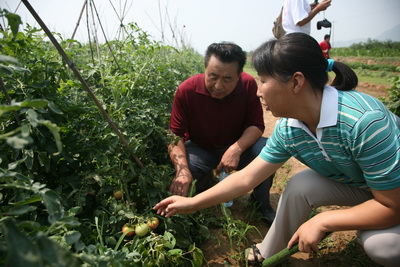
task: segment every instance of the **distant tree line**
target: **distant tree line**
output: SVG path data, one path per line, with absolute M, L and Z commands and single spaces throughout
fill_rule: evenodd
M 358 56 L 379 57 L 400 57 L 400 42 L 396 42 L 391 40 L 384 41 L 380 41 L 371 39 L 369 39 L 365 42 L 356 43 L 348 47 L 333 48 L 331 52 L 331 56 Z

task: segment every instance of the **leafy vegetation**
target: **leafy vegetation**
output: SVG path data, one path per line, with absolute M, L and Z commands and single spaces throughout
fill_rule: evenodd
M 53 46 L 38 29 L 29 27 L 23 32 L 2 31 L 3 37 L 0 41 L 1 100 L 0 113 L 1 118 L 0 145 L 0 188 L 1 210 L 0 263 L 15 266 L 41 266 L 51 263 L 57 263 L 61 266 L 98 265 L 105 263 L 115 265 L 162 266 L 200 266 L 203 259 L 202 251 L 195 245 L 208 237 L 207 220 L 194 216 L 176 216 L 171 219 L 159 218 L 160 226 L 150 230 L 145 223 L 153 217 L 152 205 L 168 195 L 168 186 L 174 171 L 167 156 L 168 133 L 167 129 L 172 99 L 178 84 L 191 75 L 203 71 L 202 57 L 189 48 L 178 50 L 151 40 L 148 35 L 134 24 L 129 24 L 128 37 L 99 47 L 99 53 L 94 53 L 89 44 L 81 44 L 72 40 L 60 40 L 61 45 L 80 71 L 106 111 L 128 141 L 132 151 L 127 151 L 75 77 Z M 127 223 L 134 225 L 145 225 L 143 233 L 129 237 L 120 230 Z M 143 166 L 139 166 L 132 158 L 132 153 L 138 157 Z M 120 190 L 124 194 L 114 197 L 114 190 Z
M 388 100 L 384 99 L 383 100 L 389 109 L 390 110 L 395 114 L 400 117 L 400 77 L 398 76 L 394 78 L 393 77 L 392 83 L 393 81 L 393 86 L 388 90 L 389 92 Z
M 395 42 L 390 40 L 386 41 L 381 41 L 369 39 L 365 42 L 357 43 L 352 45 L 349 47 L 333 48 L 331 52 L 331 57 L 347 57 L 351 56 L 362 57 L 378 57 L 382 58 L 383 57 L 388 58 L 399 57 L 400 53 L 400 42 Z

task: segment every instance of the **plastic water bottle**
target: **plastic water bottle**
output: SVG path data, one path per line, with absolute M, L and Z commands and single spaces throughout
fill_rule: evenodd
M 228 175 L 229 177 L 229 173 L 225 172 L 224 168 L 222 168 L 220 173 L 219 176 L 219 181 L 221 181 L 227 177 Z M 224 203 L 225 207 L 229 208 L 230 207 L 233 205 L 233 200 L 231 200 L 229 201 Z

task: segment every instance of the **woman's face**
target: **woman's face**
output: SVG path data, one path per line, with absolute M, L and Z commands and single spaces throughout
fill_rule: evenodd
M 275 117 L 287 117 L 288 114 L 290 114 L 291 104 L 293 97 L 289 86 L 290 82 L 282 82 L 271 76 L 260 75 L 259 78 L 260 80 L 258 88 L 257 95 L 261 100 L 261 102 L 265 107 L 267 111 L 271 111 Z

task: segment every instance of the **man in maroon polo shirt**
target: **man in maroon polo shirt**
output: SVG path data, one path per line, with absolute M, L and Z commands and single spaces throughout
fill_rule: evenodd
M 262 137 L 264 129 L 263 113 L 260 101 L 256 94 L 257 90 L 257 84 L 253 77 L 242 71 L 246 61 L 246 53 L 236 44 L 224 42 L 211 44 L 206 51 L 205 60 L 205 73 L 195 75 L 186 80 L 179 86 L 174 99 L 170 123 L 170 130 L 180 138 L 179 142 L 168 147 L 170 157 L 176 169 L 176 176 L 170 185 L 170 190 L 173 194 L 187 196 L 192 181 L 196 178 L 196 193 L 202 192 L 212 186 L 212 169 L 219 171 L 223 168 L 227 173 L 243 168 L 257 156 L 266 142 L 267 138 Z M 269 191 L 273 179 L 268 179 L 254 189 L 251 196 L 259 205 L 259 209 L 266 220 L 271 223 L 274 218 L 275 214 L 269 203 Z

